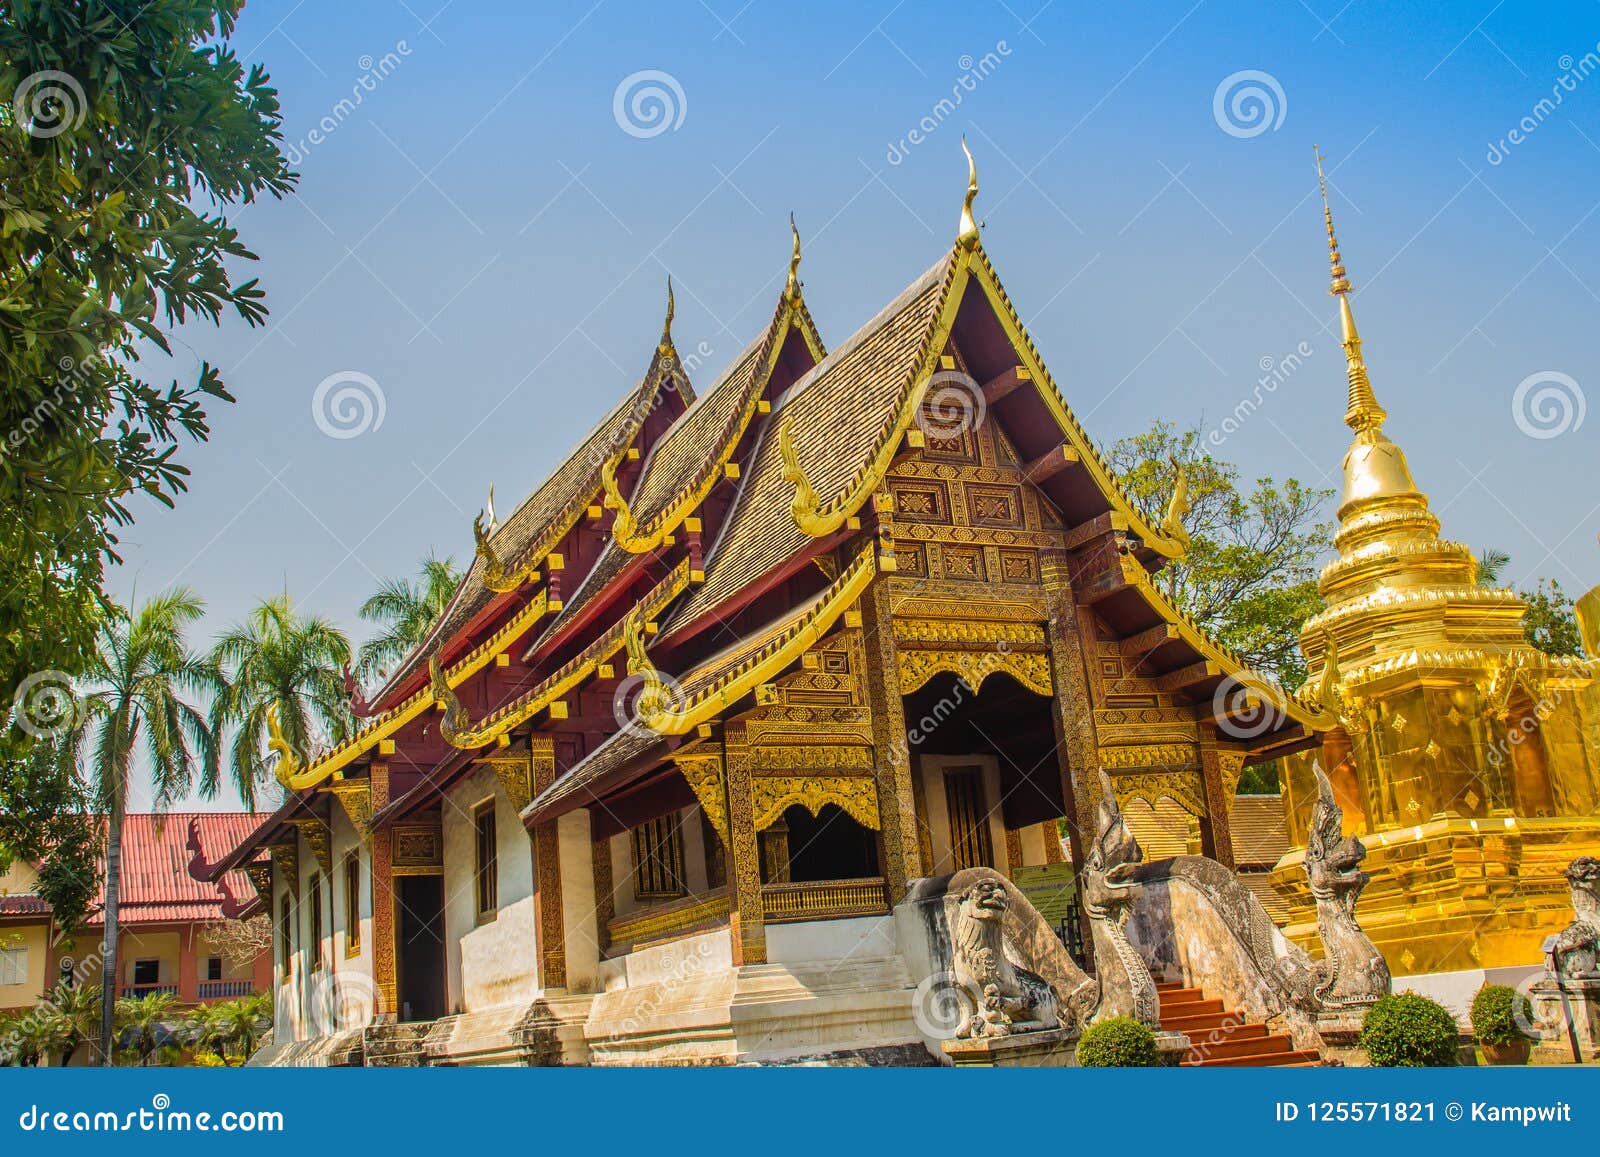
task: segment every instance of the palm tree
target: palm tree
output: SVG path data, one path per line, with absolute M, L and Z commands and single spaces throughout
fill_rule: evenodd
M 272 999 L 270 993 L 257 993 L 236 1000 L 219 1003 L 208 1010 L 206 1034 L 209 1040 L 215 1042 L 217 1053 L 225 1058 L 231 1044 L 243 1063 L 254 1053 L 257 1043 L 271 1027 Z
M 82 683 L 87 686 L 70 731 L 59 747 L 63 759 L 83 764 L 106 822 L 103 953 L 98 1036 L 101 1064 L 111 1064 L 117 978 L 122 830 L 126 808 L 129 772 L 136 749 L 142 750 L 153 777 L 156 807 L 161 808 L 191 791 L 197 770 L 210 793 L 216 788 L 217 748 L 204 714 L 185 700 L 186 695 L 214 690 L 218 680 L 213 664 L 189 651 L 183 634 L 203 613 L 203 601 L 188 588 L 179 588 L 148 601 L 134 613 L 117 608 L 103 620 Z
M 1499 588 L 1501 578 L 1511 559 L 1506 551 L 1491 547 L 1485 549 L 1477 558 L 1477 581 L 1479 586 L 1489 588 Z
M 102 1013 L 102 992 L 86 985 L 72 985 L 63 981 L 58 983 L 41 1006 L 30 1014 L 34 1019 L 34 1038 L 39 1049 L 39 1064 L 47 1064 L 50 1053 L 59 1054 L 61 1067 L 68 1065 L 79 1045 L 86 1041 L 100 1041 L 104 1063 L 110 1064 L 110 1049 L 105 1044 L 105 1028 Z
M 170 993 L 148 993 L 118 1000 L 116 1006 L 116 1018 L 121 1028 L 120 1036 L 126 1039 L 126 1046 L 134 1051 L 141 1066 L 146 1065 L 150 1057 L 163 1043 L 163 1037 L 170 1034 L 170 1025 L 179 1006 L 178 998 Z
M 310 759 L 314 738 L 321 736 L 337 744 L 350 732 L 352 720 L 342 674 L 351 656 L 347 637 L 324 618 L 296 614 L 287 593 L 264 600 L 242 622 L 226 631 L 216 642 L 211 658 L 221 673 L 222 687 L 213 701 L 212 728 L 219 737 L 228 726 L 234 729 L 229 749 L 229 765 L 246 807 L 253 808 L 256 788 L 267 777 L 269 717 L 274 714 L 284 737 L 299 759 Z
M 400 579 L 385 581 L 373 596 L 365 601 L 358 612 L 361 618 L 382 625 L 382 631 L 360 647 L 358 667 L 363 675 L 369 675 L 406 655 L 421 642 L 447 606 L 462 578 L 451 557 L 442 559 L 431 553 L 421 562 L 417 580 Z

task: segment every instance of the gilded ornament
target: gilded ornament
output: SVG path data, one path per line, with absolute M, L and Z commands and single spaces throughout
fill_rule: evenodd
M 796 805 L 804 806 L 813 816 L 818 815 L 825 804 L 833 803 L 864 827 L 875 830 L 880 828 L 876 781 L 869 777 L 813 776 L 758 776 L 752 778 L 750 787 L 755 829 L 761 832 L 779 821 L 787 808 Z
M 1110 777 L 1113 791 L 1120 807 L 1133 799 L 1142 799 L 1154 809 L 1162 797 L 1171 798 L 1188 813 L 1198 818 L 1205 818 L 1210 813 L 1206 802 L 1204 780 L 1198 771 L 1166 771 L 1162 772 L 1142 772 L 1117 774 Z
M 326 790 L 338 800 L 361 840 L 365 842 L 371 837 L 370 824 L 373 811 L 369 779 L 342 779 L 329 784 Z
M 301 834 L 325 876 L 331 874 L 332 869 L 331 848 L 331 833 L 327 825 L 319 819 L 296 819 L 289 821 Z
M 722 772 L 722 758 L 720 754 L 677 756 L 673 762 L 686 780 L 705 814 L 725 846 L 728 846 L 728 824 L 725 789 Z

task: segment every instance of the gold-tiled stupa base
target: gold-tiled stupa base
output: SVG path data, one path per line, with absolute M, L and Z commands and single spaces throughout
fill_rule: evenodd
M 1600 815 L 1573 819 L 1526 819 L 1502 815 L 1481 819 L 1446 818 L 1388 832 L 1360 835 L 1370 852 L 1362 867 L 1373 877 L 1357 904 L 1356 917 L 1396 976 L 1539 964 L 1544 940 L 1572 922 L 1570 889 L 1563 872 L 1576 856 L 1600 856 Z M 1290 919 L 1284 933 L 1303 948 L 1320 954 L 1314 907 L 1303 866 L 1304 849 L 1293 850 L 1272 871 L 1272 884 L 1289 905 Z

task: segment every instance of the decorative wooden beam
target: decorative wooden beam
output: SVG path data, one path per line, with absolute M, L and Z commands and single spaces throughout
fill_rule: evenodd
M 1123 640 L 1118 645 L 1120 655 L 1136 664 L 1158 647 L 1179 637 L 1179 632 L 1176 625 L 1168 623 L 1162 623 Z
M 1014 366 L 983 385 L 982 392 L 986 404 L 993 405 L 1009 395 L 1016 390 L 1032 381 L 1031 372 L 1024 366 Z
M 1080 457 L 1077 451 L 1065 441 L 1028 463 L 1023 470 L 1024 477 L 1031 483 L 1038 484 L 1054 476 L 1069 466 L 1080 463 Z
M 1103 535 L 1118 531 L 1127 531 L 1128 523 L 1126 516 L 1116 512 L 1108 512 L 1077 526 L 1066 532 L 1062 540 L 1062 548 L 1068 551 L 1079 549 Z
M 1181 691 L 1222 674 L 1220 665 L 1208 659 L 1168 673 L 1154 680 L 1155 688 L 1159 691 Z

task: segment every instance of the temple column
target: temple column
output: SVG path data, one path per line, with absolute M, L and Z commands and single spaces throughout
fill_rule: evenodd
M 730 878 L 728 890 L 730 905 L 730 934 L 734 966 L 767 962 L 759 842 L 754 826 L 749 750 L 743 726 L 736 726 L 725 729 L 723 746 L 729 837 Z
M 537 970 L 539 986 L 546 992 L 568 986 L 564 936 L 564 908 L 562 895 L 561 844 L 560 820 L 550 820 L 535 825 L 531 832 L 534 848 L 535 920 L 537 931 Z M 556 776 L 553 739 L 535 732 L 529 740 L 533 797 L 537 798 L 554 783 Z M 584 825 L 587 830 L 587 812 L 583 812 Z
M 384 829 L 371 834 L 371 872 L 373 969 L 378 998 L 377 1016 L 381 1019 L 394 1019 L 399 1013 L 397 974 L 395 900 L 392 866 L 392 838 L 390 830 Z M 390 771 L 387 765 L 373 762 L 369 774 L 372 814 L 376 814 L 390 803 Z
M 865 659 L 864 688 L 871 715 L 875 755 L 875 780 L 879 815 L 882 868 L 891 905 L 898 903 L 905 895 L 907 881 L 923 874 L 911 761 L 900 686 L 897 650 L 893 632 L 892 592 L 888 581 L 880 577 L 860 599 Z
M 1048 554 L 1041 557 L 1041 573 L 1047 601 L 1047 624 L 1053 692 L 1051 703 L 1064 805 L 1074 865 L 1081 870 L 1085 843 L 1095 835 L 1084 827 L 1091 824 L 1099 797 L 1098 770 L 1098 742 L 1083 643 L 1084 620 L 1074 599 L 1066 557 Z
M 1207 815 L 1201 819 L 1203 853 L 1230 869 L 1236 867 L 1230 821 L 1232 794 L 1236 789 L 1244 757 L 1241 753 L 1223 750 L 1218 747 L 1215 727 L 1207 724 L 1200 727 L 1200 750 Z

